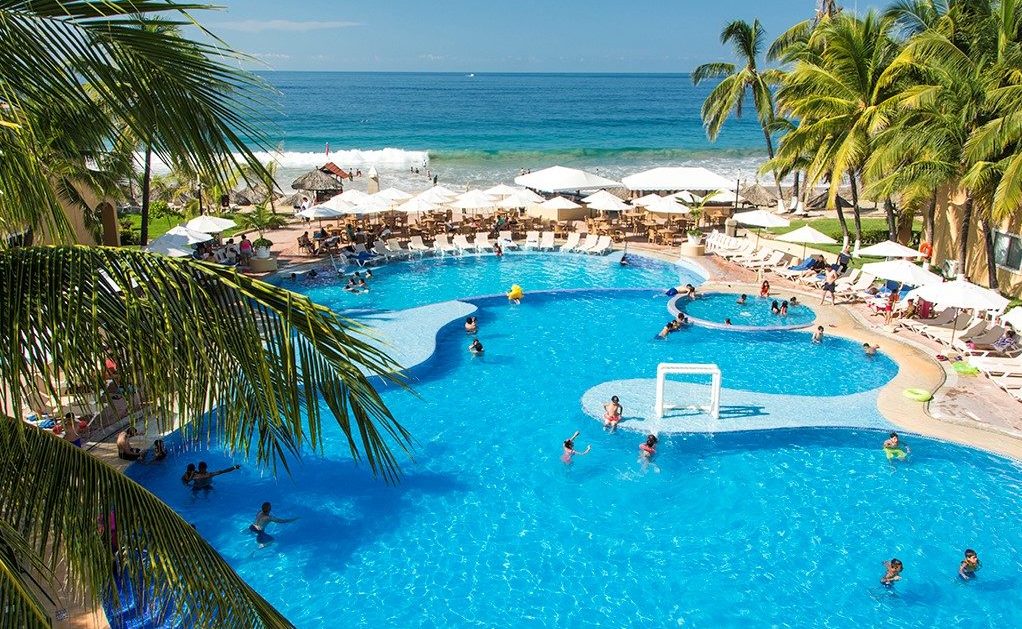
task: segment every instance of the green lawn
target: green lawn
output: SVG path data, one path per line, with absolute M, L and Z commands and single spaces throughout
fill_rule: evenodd
M 840 223 L 837 218 L 815 218 L 806 220 L 800 219 L 790 220 L 790 227 L 782 228 L 764 229 L 762 234 L 769 234 L 778 235 L 792 231 L 808 224 L 817 230 L 835 239 L 839 243 L 832 245 L 811 245 L 812 248 L 837 255 L 841 250 L 842 233 Z M 885 218 L 861 218 L 864 246 L 885 240 L 887 236 L 887 223 Z M 853 258 L 851 266 L 856 267 L 870 261 L 859 258 Z M 920 231 L 922 226 L 922 218 L 916 218 L 913 225 L 913 231 Z M 854 225 L 852 217 L 847 217 L 851 238 L 854 239 Z
M 180 217 L 169 216 L 164 218 L 151 218 L 149 226 L 149 240 L 151 241 L 159 237 L 172 228 L 177 225 L 186 223 L 188 219 Z M 118 220 L 130 220 L 133 230 L 139 230 L 141 226 L 141 215 L 132 213 L 120 216 Z M 237 227 L 226 231 L 220 235 L 225 238 L 232 237 L 244 231 L 241 227 Z M 234 220 L 232 216 L 228 214 L 212 214 L 212 215 Z

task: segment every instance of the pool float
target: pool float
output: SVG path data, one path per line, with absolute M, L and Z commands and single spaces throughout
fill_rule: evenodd
M 979 374 L 979 369 L 963 361 L 959 361 L 952 364 L 953 369 L 960 375 L 970 375 L 974 376 Z
M 523 299 L 524 293 L 522 288 L 519 284 L 515 284 L 511 286 L 510 291 L 506 294 L 508 299 L 515 301 Z
M 932 399 L 932 395 L 928 390 L 917 388 L 908 388 L 903 391 L 904 396 L 915 401 L 925 402 Z
M 883 449 L 886 456 L 889 461 L 896 458 L 900 460 L 904 460 L 907 456 L 907 454 L 902 448 L 898 447 L 885 447 Z

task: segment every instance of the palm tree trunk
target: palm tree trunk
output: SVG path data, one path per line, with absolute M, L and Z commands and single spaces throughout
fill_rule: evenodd
M 140 243 L 143 247 L 148 244 L 149 222 L 149 216 L 151 189 L 151 163 L 152 149 L 151 145 L 147 142 L 145 153 L 145 160 L 143 168 L 141 209 L 140 232 Z
M 857 175 L 855 171 L 850 171 L 849 176 L 852 199 L 852 206 L 855 230 L 855 244 L 854 249 L 858 249 L 861 245 L 862 230 L 857 181 Z M 836 204 L 840 209 L 840 201 Z
M 843 239 L 842 248 L 846 248 L 849 243 L 849 231 L 846 218 L 840 204 L 837 204 L 836 210 L 838 219 L 842 230 Z
M 796 200 L 800 198 L 800 171 L 796 170 L 793 177 L 793 183 L 792 198 Z
M 770 134 L 766 126 L 762 124 L 762 128 L 767 148 L 768 158 L 772 160 L 774 157 L 774 151 Z M 776 169 L 773 169 L 773 175 L 775 180 L 775 184 L 778 196 L 779 199 L 783 199 L 783 195 L 779 176 Z
M 958 254 L 957 258 L 959 275 L 964 276 L 966 272 L 966 266 L 968 251 L 968 238 L 973 216 L 974 205 L 971 193 L 967 193 L 959 227 L 959 231 Z
M 896 207 L 889 195 L 884 201 L 884 206 L 888 227 L 889 235 L 889 239 L 893 241 L 897 241 L 898 231 Z
M 991 223 L 988 219 L 980 219 L 980 225 L 983 233 L 986 257 L 986 264 L 988 272 L 988 287 L 992 289 L 997 289 L 999 285 L 997 277 L 997 267 L 995 262 L 994 241 L 994 235 Z
M 934 243 L 935 215 L 937 203 L 937 190 L 934 188 L 929 203 L 923 213 L 923 236 L 922 240 L 930 243 Z

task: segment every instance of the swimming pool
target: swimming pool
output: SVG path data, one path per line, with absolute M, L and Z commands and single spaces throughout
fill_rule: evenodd
M 697 293 L 697 299 L 693 300 L 686 297 L 680 297 L 674 302 L 678 309 L 701 324 L 716 327 L 724 327 L 729 319 L 733 329 L 758 328 L 781 329 L 796 329 L 811 325 L 815 319 L 815 312 L 805 304 L 789 305 L 787 315 L 774 314 L 771 307 L 775 303 L 780 305 L 788 299 L 774 296 L 768 299 L 747 294 L 745 303 L 737 304 L 740 294 L 735 293 L 715 292 Z
M 369 626 L 718 626 L 723 625 L 950 626 L 971 618 L 978 627 L 1022 625 L 1020 469 L 1015 463 L 976 451 L 921 438 L 908 439 L 913 455 L 906 464 L 891 465 L 879 450 L 883 434 L 866 430 L 811 429 L 664 436 L 653 470 L 643 473 L 636 462 L 639 435 L 632 432 L 605 433 L 580 409 L 580 396 L 594 384 L 620 378 L 651 377 L 658 361 L 718 361 L 727 387 L 758 393 L 787 393 L 793 400 L 870 394 L 898 370 L 884 355 L 868 360 L 854 344 L 829 336 L 821 346 L 810 345 L 806 332 L 733 332 L 691 327 L 660 341 L 653 338 L 668 316 L 658 277 L 651 289 L 528 295 L 520 307 L 499 299 L 477 300 L 484 357 L 470 357 L 459 320 L 441 330 L 433 358 L 412 370 L 416 395 L 388 388 L 384 399 L 417 439 L 420 446 L 400 485 L 388 488 L 349 461 L 341 432 L 329 427 L 322 456 L 307 456 L 290 477 L 274 478 L 250 466 L 216 480 L 214 491 L 196 496 L 178 480 L 185 463 L 203 459 L 216 469 L 234 460 L 215 447 L 189 445 L 160 465 L 131 466 L 128 473 L 180 511 L 250 583 L 300 627 Z M 301 519 L 271 530 L 277 541 L 261 551 L 244 531 L 264 499 L 273 502 L 276 515 Z M 959 583 L 954 576 L 962 549 L 977 549 L 985 564 L 977 583 Z M 877 586 L 883 561 L 893 555 L 906 562 L 905 578 L 893 596 Z M 561 441 L 577 430 L 594 451 L 567 468 L 560 461 Z

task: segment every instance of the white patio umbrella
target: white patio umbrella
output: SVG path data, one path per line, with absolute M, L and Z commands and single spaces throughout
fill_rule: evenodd
M 999 311 L 1004 309 L 1010 301 L 993 290 L 979 286 L 964 279 L 959 278 L 952 281 L 939 283 L 933 283 L 919 288 L 910 293 L 917 298 L 925 300 L 946 308 L 951 306 L 957 310 L 964 309 L 973 309 L 985 311 Z M 954 339 L 954 329 L 951 338 L 952 344 Z
M 365 215 L 383 212 L 388 210 L 393 206 L 393 202 L 381 197 L 375 195 L 371 195 L 361 202 L 351 208 L 350 213 L 358 215 Z
M 207 242 L 214 239 L 210 233 L 203 232 L 189 228 L 183 225 L 178 225 L 168 230 L 166 234 L 174 236 L 181 236 L 187 239 L 187 245 L 195 244 Z
M 516 192 L 505 197 L 496 202 L 496 207 L 504 209 L 513 209 L 526 207 L 533 204 L 540 203 L 544 200 L 542 197 L 528 190 L 523 189 L 521 190 L 516 190 Z
M 152 241 L 147 248 L 148 251 L 171 257 L 189 257 L 194 254 L 194 250 L 187 236 L 176 234 L 171 234 L 167 233 Z
M 313 219 L 327 219 L 340 217 L 347 212 L 341 210 L 332 208 L 325 205 L 317 205 L 298 212 L 296 214 L 304 218 Z
M 733 218 L 740 224 L 748 226 L 757 227 L 757 236 L 756 245 L 758 246 L 761 228 L 778 228 L 791 226 L 789 221 L 765 210 L 753 210 L 745 212 L 736 213 Z
M 1010 324 L 1017 329 L 1022 329 L 1022 306 L 1016 306 L 1001 317 L 1002 323 Z
M 651 193 L 644 196 L 630 200 L 631 205 L 638 207 L 646 207 L 651 204 L 658 202 L 664 198 L 656 193 Z
M 212 234 L 219 233 L 234 227 L 237 225 L 235 221 L 229 219 L 214 217 L 213 216 L 203 215 L 189 221 L 184 225 L 188 229 L 197 232 L 208 233 Z
M 355 203 L 344 200 L 343 195 L 336 195 L 323 203 L 318 205 L 318 207 L 324 207 L 332 210 L 336 210 L 345 213 L 349 212 Z
M 646 205 L 646 209 L 650 212 L 658 214 L 688 214 L 692 210 L 673 197 L 659 197 L 658 199 Z
M 416 197 L 427 202 L 437 204 L 446 204 L 453 200 L 459 194 L 438 184 L 418 194 Z
M 495 197 L 504 197 L 518 192 L 521 189 L 512 187 L 502 183 L 492 187 L 484 191 L 485 194 Z
M 874 257 L 897 258 L 916 258 L 920 256 L 920 252 L 890 240 L 886 241 L 863 248 L 858 251 L 857 257 Z
M 604 190 L 600 191 L 584 198 L 581 200 L 591 209 L 603 211 L 613 211 L 618 212 L 631 209 L 622 199 Z
M 541 203 L 538 207 L 550 210 L 566 210 L 580 208 L 581 206 L 561 196 L 556 196 Z
M 376 195 L 390 200 L 396 202 L 405 201 L 411 199 L 413 195 L 399 189 L 393 187 L 389 187 L 376 193 Z
M 364 201 L 371 196 L 367 193 L 356 189 L 350 189 L 332 198 L 335 199 L 339 199 L 353 205 L 356 205 Z
M 433 211 L 439 208 L 437 205 L 423 200 L 416 197 L 414 197 L 409 200 L 398 206 L 397 206 L 396 210 L 410 214 L 414 214 Z
M 886 261 L 863 264 L 862 272 L 887 280 L 895 281 L 907 286 L 920 287 L 943 282 L 941 277 L 913 263 L 903 259 L 897 259 Z
M 677 199 L 683 203 L 698 203 L 703 199 L 687 190 L 683 190 L 678 192 L 668 195 L 669 196 Z
M 451 204 L 451 206 L 459 209 L 470 210 L 479 210 L 493 207 L 495 202 L 494 198 L 479 190 L 474 189 L 466 192 L 458 196 Z
M 837 244 L 836 240 L 817 230 L 806 224 L 805 226 L 779 236 L 777 240 L 794 243 L 799 243 L 803 244 L 803 259 L 805 256 L 807 244 Z
M 559 166 L 554 166 L 536 172 L 516 177 L 513 181 L 519 185 L 546 192 L 576 191 L 621 186 L 621 183 L 595 174 L 576 169 Z

